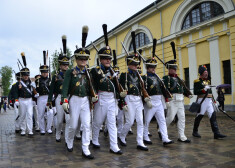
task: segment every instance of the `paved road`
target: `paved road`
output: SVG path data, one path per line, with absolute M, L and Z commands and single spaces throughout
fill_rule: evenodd
M 40 168 L 53 167 L 60 167 L 64 168 L 69 167 L 134 167 L 142 168 L 155 167 L 220 167 L 235 167 L 235 123 L 231 120 L 223 116 L 219 116 L 217 120 L 222 133 L 223 133 L 229 136 L 223 140 L 214 140 L 212 132 L 211 132 L 209 120 L 207 116 L 203 119 L 199 130 L 202 137 L 201 139 L 193 138 L 191 134 L 193 123 L 193 115 L 186 116 L 186 134 L 192 141 L 191 145 L 177 142 L 177 132 L 176 125 L 171 125 L 168 129 L 170 138 L 176 142 L 169 147 L 163 147 L 161 142 L 158 137 L 156 130 L 156 123 L 152 122 L 150 125 L 150 131 L 153 135 L 152 138 L 153 145 L 149 145 L 149 152 L 139 151 L 136 148 L 136 124 L 133 128 L 135 134 L 127 136 L 127 147 L 121 147 L 124 153 L 123 155 L 119 156 L 109 153 L 109 140 L 101 134 L 100 139 L 101 149 L 96 150 L 91 147 L 91 151 L 96 158 L 93 160 L 86 160 L 81 155 L 81 142 L 75 139 L 74 151 L 70 153 L 66 151 L 64 140 L 59 143 L 55 143 L 55 135 L 50 135 L 40 136 L 37 132 L 33 138 L 23 137 L 14 133 L 14 114 L 13 110 L 9 110 L 5 113 L 0 113 L 0 168 L 13 167 L 36 167 Z

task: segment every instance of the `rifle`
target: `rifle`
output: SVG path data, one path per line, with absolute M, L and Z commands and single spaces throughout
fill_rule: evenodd
M 135 72 L 137 72 L 137 76 L 140 81 L 141 87 L 141 91 L 144 98 L 150 97 L 149 96 L 145 88 L 144 83 L 144 82 L 138 71 Z M 129 54 L 126 49 L 122 41 L 121 43 L 123 47 L 123 48 L 128 56 L 129 56 Z
M 49 58 L 49 78 L 51 81 L 51 69 L 50 58 L 48 56 L 48 49 L 47 51 L 47 55 L 46 53 L 48 60 Z
M 114 71 L 112 66 L 110 66 L 110 70 L 111 74 L 115 76 L 114 77 L 114 81 L 115 80 L 118 90 L 119 95 L 121 92 L 125 92 L 125 91 L 119 82 L 118 77 L 117 75 L 114 75 L 115 74 L 115 71 Z M 114 49 L 113 52 L 113 57 L 114 55 L 113 66 L 115 67 L 117 63 L 116 58 L 116 53 Z
M 164 92 L 166 97 L 168 98 L 172 98 L 172 96 L 168 89 L 165 87 L 165 85 L 159 76 L 155 73 L 155 74 L 157 78 L 159 82 L 160 80 L 160 84 Z M 154 39 L 153 44 L 153 58 L 155 54 L 156 41 L 157 43 L 156 39 Z M 142 58 L 144 65 L 146 62 L 146 61 L 143 57 L 143 55 L 142 57 L 140 53 L 142 53 L 137 51 L 138 55 L 139 53 L 140 58 Z
M 186 85 L 184 81 L 178 77 L 177 77 L 181 84 L 182 84 L 186 91 L 186 96 L 193 95 Z M 176 60 L 176 56 L 175 43 L 173 42 L 170 43 L 171 45 L 174 57 L 175 61 Z
M 90 75 L 87 68 L 85 68 L 85 72 L 88 79 L 88 81 L 90 88 L 91 97 L 96 97 L 97 99 L 97 96 L 93 87 Z

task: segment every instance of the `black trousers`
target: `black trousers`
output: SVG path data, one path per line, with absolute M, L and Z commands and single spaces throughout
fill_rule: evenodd
M 224 101 L 219 101 L 219 107 L 223 108 L 221 109 L 224 110 Z

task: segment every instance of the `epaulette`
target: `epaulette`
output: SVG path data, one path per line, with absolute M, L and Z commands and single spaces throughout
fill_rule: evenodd
M 96 66 L 97 69 L 100 69 L 100 66 Z
M 13 85 L 12 83 L 12 86 L 16 84 L 15 82 Z
M 199 81 L 201 80 L 198 79 L 194 80 L 194 83 L 201 82 Z

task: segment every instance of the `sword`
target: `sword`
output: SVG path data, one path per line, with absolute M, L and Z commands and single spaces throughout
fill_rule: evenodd
M 218 110 L 224 114 L 235 122 L 235 119 L 233 118 L 223 110 L 221 109 L 216 106 L 215 109 Z M 216 102 L 213 95 L 212 96 L 213 102 L 214 102 Z M 214 107 L 216 105 L 213 103 Z
M 17 121 L 18 120 L 20 116 L 18 115 L 16 119 L 14 120 Z

